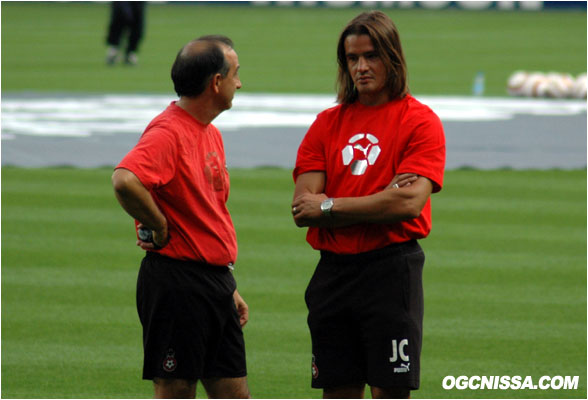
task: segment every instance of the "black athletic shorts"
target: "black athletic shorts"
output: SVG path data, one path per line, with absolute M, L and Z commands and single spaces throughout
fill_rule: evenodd
M 339 255 L 323 251 L 318 265 L 306 291 L 305 298 L 309 311 L 308 320 L 312 341 L 312 388 L 333 388 L 346 385 L 364 383 L 381 388 L 402 387 L 414 390 L 419 388 L 420 358 L 422 339 L 423 303 L 422 274 L 424 263 L 424 254 L 417 241 L 412 241 L 391 245 L 381 249 L 354 255 Z
M 232 378 L 247 376 L 244 339 L 233 297 L 236 286 L 232 273 L 227 267 L 209 265 L 202 263 L 176 260 L 148 251 L 140 267 L 137 286 L 137 307 L 143 330 L 144 358 L 143 379 L 151 380 L 155 378 L 194 380 L 217 377 Z

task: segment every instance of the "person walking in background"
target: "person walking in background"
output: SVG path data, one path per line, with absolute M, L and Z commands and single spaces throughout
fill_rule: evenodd
M 120 47 L 122 38 L 126 36 L 127 40 L 123 58 L 125 64 L 135 66 L 138 62 L 138 54 L 139 45 L 143 36 L 144 30 L 145 10 L 146 2 L 138 1 L 113 1 L 111 4 L 111 12 L 107 35 L 107 48 L 106 63 L 111 66 L 118 61 L 121 55 L 121 51 Z
M 442 189 L 445 159 L 445 140 L 441 122 L 432 110 L 412 97 L 408 90 L 406 65 L 397 29 L 392 21 L 381 11 L 361 13 L 347 25 L 340 36 L 337 49 L 338 65 L 338 105 L 319 114 L 299 146 L 294 173 L 295 187 L 291 211 L 297 227 L 308 227 L 307 242 L 322 255 L 305 293 L 312 344 L 312 388 L 322 388 L 324 398 L 363 398 L 366 383 L 370 386 L 373 398 L 404 398 L 419 387 L 423 311 L 422 272 L 425 257 L 417 241 L 427 236 L 431 229 L 430 195 Z
M 138 234 L 137 245 L 146 251 L 139 273 L 137 288 L 137 307 L 143 330 L 144 355 L 143 378 L 154 381 L 155 398 L 195 398 L 197 380 L 201 380 L 208 395 L 213 398 L 249 398 L 244 342 L 242 328 L 248 321 L 248 306 L 238 293 L 232 271 L 237 255 L 236 233 L 226 205 L 229 193 L 229 179 L 221 134 L 211 122 L 223 111 L 231 108 L 235 91 L 241 88 L 238 57 L 229 38 L 213 34 L 191 41 L 180 50 L 173 65 L 171 75 L 179 100 L 172 103 L 148 125 L 138 143 L 115 168 L 112 179 L 116 197 L 126 212 L 134 218 Z

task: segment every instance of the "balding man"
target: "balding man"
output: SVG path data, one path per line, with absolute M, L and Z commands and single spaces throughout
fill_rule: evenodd
M 232 272 L 237 255 L 237 246 L 235 230 L 226 205 L 229 192 L 229 181 L 221 133 L 210 123 L 222 112 L 230 108 L 235 91 L 241 87 L 238 58 L 231 40 L 223 36 L 204 36 L 185 45 L 178 54 L 172 68 L 171 75 L 179 100 L 172 103 L 148 125 L 138 143 L 117 166 L 112 177 L 116 197 L 126 212 L 134 218 L 138 234 L 137 245 L 146 251 L 139 273 L 137 287 L 137 307 L 143 330 L 144 355 L 143 378 L 154 381 L 155 398 L 195 398 L 196 384 L 200 379 L 210 398 L 249 398 L 242 326 L 248 321 L 248 307 L 237 291 Z

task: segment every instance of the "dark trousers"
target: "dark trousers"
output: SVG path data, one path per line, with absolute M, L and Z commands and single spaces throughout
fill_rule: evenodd
M 107 39 L 107 44 L 118 47 L 121 41 L 122 36 L 127 30 L 129 33 L 126 54 L 137 51 L 141 39 L 143 35 L 144 26 L 145 2 L 137 2 L 113 1 L 111 7 L 111 14 Z

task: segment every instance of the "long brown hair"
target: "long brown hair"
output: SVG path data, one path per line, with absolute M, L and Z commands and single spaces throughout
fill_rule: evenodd
M 409 91 L 407 79 L 407 68 L 397 28 L 391 19 L 381 11 L 371 11 L 362 13 L 349 22 L 340 35 L 337 50 L 338 66 L 337 89 L 337 103 L 349 104 L 355 102 L 359 97 L 348 69 L 345 51 L 344 43 L 348 35 L 360 35 L 365 34 L 369 36 L 375 49 L 378 53 L 386 68 L 387 74 L 386 86 L 389 91 L 390 99 L 403 98 Z

